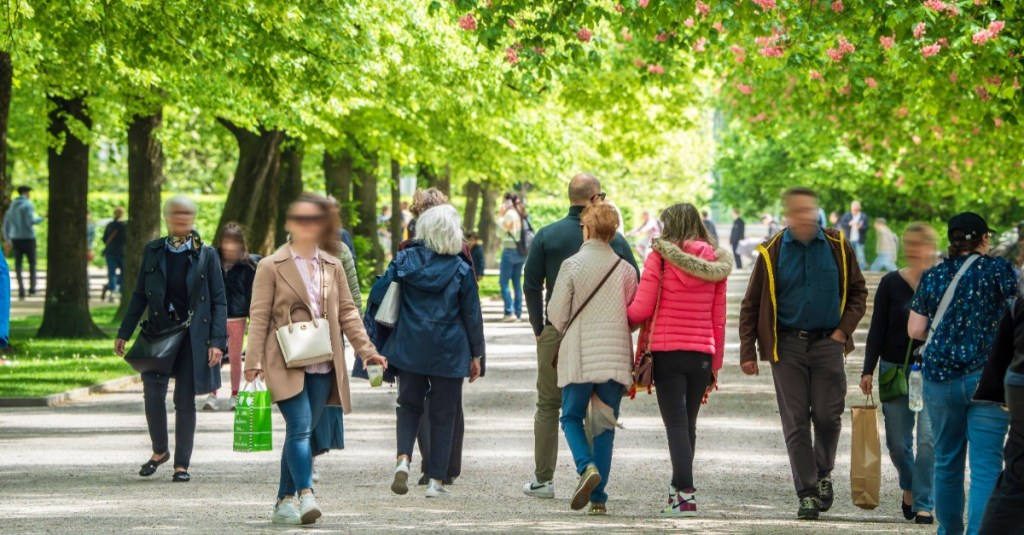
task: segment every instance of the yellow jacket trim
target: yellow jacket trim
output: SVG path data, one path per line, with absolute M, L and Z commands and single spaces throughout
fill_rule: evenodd
M 844 242 L 843 230 L 839 230 L 839 238 L 837 239 L 826 235 L 829 239 L 840 244 L 842 269 L 843 276 L 842 279 L 842 291 L 840 313 L 841 317 L 844 313 L 847 299 L 848 279 L 846 252 Z
M 779 233 L 766 244 L 758 245 L 756 249 L 762 256 L 765 262 L 769 284 L 769 292 L 772 304 L 773 318 L 773 332 L 774 332 L 772 353 L 774 362 L 779 362 L 778 351 L 778 321 L 777 300 L 775 282 L 775 277 L 768 250 L 784 233 L 784 231 Z

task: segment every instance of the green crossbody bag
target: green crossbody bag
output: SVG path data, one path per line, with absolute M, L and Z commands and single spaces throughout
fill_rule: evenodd
M 888 369 L 885 373 L 881 373 L 879 377 L 879 397 L 882 402 L 888 402 L 908 395 L 909 390 L 906 370 L 909 363 L 912 348 L 913 340 L 908 343 L 905 360 L 902 366 L 895 367 Z

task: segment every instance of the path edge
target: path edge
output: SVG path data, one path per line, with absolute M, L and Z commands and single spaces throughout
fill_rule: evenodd
M 85 398 L 95 393 L 103 393 L 135 384 L 141 381 L 141 375 L 136 374 L 117 378 L 93 385 L 74 389 L 41 397 L 0 397 L 0 407 L 6 408 L 19 407 L 51 407 L 63 405 L 67 403 Z

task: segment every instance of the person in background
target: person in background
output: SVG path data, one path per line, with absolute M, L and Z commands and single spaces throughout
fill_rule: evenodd
M 96 223 L 91 216 L 91 212 L 87 211 L 86 214 L 86 234 L 87 256 L 87 265 L 92 262 L 95 256 L 94 253 L 94 245 L 96 234 Z
M 166 399 L 169 379 L 174 376 L 175 437 L 173 482 L 190 482 L 189 466 L 193 449 L 196 421 L 195 397 L 214 391 L 221 386 L 220 368 L 223 354 L 227 347 L 227 302 L 219 258 L 215 250 L 203 244 L 195 227 L 197 207 L 189 198 L 180 195 L 169 198 L 164 205 L 164 218 L 167 224 L 168 235 L 150 242 L 145 246 L 136 285 L 114 344 L 115 353 L 121 357 L 144 312 L 148 312 L 148 319 L 159 331 L 192 319 L 188 324 L 188 335 L 181 344 L 170 375 L 153 372 L 142 373 L 146 418 L 153 451 L 150 459 L 141 467 L 140 476 L 147 477 L 153 475 L 159 466 L 169 460 Z M 190 300 L 197 276 L 200 295 L 190 312 Z M 197 272 L 205 256 L 205 272 Z
M 740 246 L 745 237 L 745 223 L 738 208 L 735 208 L 731 211 L 734 218 L 730 236 L 730 243 L 734 257 L 735 265 L 735 269 L 742 269 L 743 266 L 741 253 L 739 251 Z
M 866 396 L 871 394 L 875 369 L 881 358 L 879 374 L 882 375 L 892 369 L 906 366 L 903 371 L 909 376 L 908 355 L 922 345 L 919 341 L 912 342 L 907 333 L 911 301 L 925 271 L 934 266 L 937 258 L 938 235 L 932 227 L 922 223 L 913 223 L 903 233 L 904 253 L 907 267 L 889 272 L 881 280 L 875 293 L 873 313 L 866 346 L 860 389 Z M 915 412 L 910 409 L 908 396 L 882 403 L 887 448 L 892 462 L 897 471 L 902 495 L 901 506 L 904 517 L 919 524 L 930 524 L 934 521 L 932 513 L 934 507 L 932 494 L 934 459 L 931 426 L 927 411 Z
M 899 269 L 896 265 L 895 260 L 899 251 L 899 239 L 896 235 L 888 226 L 885 218 L 877 218 L 874 223 L 877 238 L 876 253 L 877 255 L 869 270 L 873 272 L 879 272 L 883 270 L 890 272 L 896 271 Z
M 573 510 L 579 510 L 590 504 L 589 514 L 606 515 L 607 494 L 604 490 L 609 480 L 616 424 L 623 391 L 632 384 L 632 340 L 625 309 L 636 295 L 637 283 L 635 268 L 622 260 L 609 243 L 617 236 L 618 215 L 605 203 L 594 203 L 584 209 L 580 216 L 584 241 L 578 252 L 564 261 L 548 305 L 548 318 L 562 336 L 557 359 L 557 386 L 562 389 L 561 425 L 572 454 L 579 480 L 570 505 Z M 584 427 L 584 420 L 591 406 L 591 432 L 590 438 Z
M 445 204 L 450 204 L 449 197 L 437 188 L 432 187 L 425 189 L 417 189 L 413 196 L 413 201 L 411 206 L 408 211 L 412 218 L 407 222 L 408 237 L 399 247 L 400 250 L 406 248 L 413 239 L 415 239 L 417 218 L 428 209 Z
M 766 226 L 767 233 L 765 238 L 766 240 L 770 239 L 774 237 L 782 231 L 782 227 L 776 222 L 771 214 L 765 214 L 761 219 L 762 224 Z
M 228 347 L 227 355 L 230 366 L 230 379 L 231 393 L 228 404 L 230 410 L 235 410 L 243 367 L 242 360 L 244 339 L 247 328 L 256 269 L 261 257 L 248 253 L 244 229 L 236 223 L 226 223 L 220 232 L 217 247 L 220 259 L 227 303 L 227 325 Z M 202 409 L 206 411 L 218 410 L 217 393 L 215 389 L 203 403 Z
M 26 295 L 22 277 L 23 260 L 27 259 L 29 268 L 29 284 L 28 295 L 35 295 L 37 284 L 37 247 L 35 226 L 44 221 L 46 216 L 36 216 L 34 205 L 30 200 L 32 188 L 25 186 L 21 186 L 17 189 L 18 197 L 13 200 L 6 213 L 3 222 L 4 243 L 14 256 L 19 295 L 19 300 L 24 300 Z
M 0 248 L 0 355 L 6 349 L 10 347 L 10 323 L 11 301 L 11 286 L 9 268 L 6 257 Z M 0 356 L 0 361 L 0 366 L 11 365 L 9 361 Z
M 829 225 L 832 228 L 837 228 L 842 215 L 837 212 L 833 211 L 834 212 L 830 212 L 828 219 Z
M 695 516 L 697 511 L 693 470 L 693 462 L 696 443 L 696 422 L 701 403 L 715 386 L 724 357 L 726 313 L 726 284 L 733 267 L 733 254 L 716 246 L 692 204 L 676 204 L 664 209 L 660 218 L 664 226 L 662 237 L 654 242 L 652 252 L 646 261 L 636 297 L 629 306 L 627 312 L 629 323 L 634 326 L 649 320 L 653 326 L 653 333 L 642 332 L 637 344 L 643 349 L 649 342 L 653 358 L 653 374 L 660 413 L 667 432 L 672 469 L 668 502 L 661 512 L 666 516 Z
M 116 207 L 113 212 L 113 219 L 106 226 L 102 237 L 104 245 L 103 255 L 106 262 L 108 273 L 108 281 L 107 288 L 109 292 L 108 298 L 110 302 L 114 302 L 123 290 L 123 274 L 125 258 L 126 238 L 126 224 L 124 220 L 125 211 L 123 207 Z
M 457 416 L 461 407 L 463 380 L 468 377 L 471 383 L 484 374 L 485 349 L 479 292 L 471 266 L 459 257 L 464 245 L 458 212 L 451 205 L 445 204 L 424 211 L 418 219 L 416 239 L 406 248 L 400 251 L 371 291 L 366 321 L 372 321 L 392 282 L 400 283 L 401 318 L 387 337 L 382 340 L 381 350 L 389 355 L 398 377 L 397 440 L 397 460 L 391 490 L 401 496 L 407 493 L 411 456 L 424 415 L 430 420 L 428 483 L 425 495 L 429 498 L 443 498 L 451 495 L 444 482 L 448 477 Z M 429 395 L 429 409 L 424 406 Z
M 485 254 L 483 246 L 479 239 L 478 234 L 474 230 L 466 233 L 467 246 L 469 247 L 476 279 L 479 283 L 484 277 L 486 266 Z
M 524 270 L 524 291 L 531 325 L 537 340 L 537 403 L 534 421 L 535 461 L 535 478 L 523 486 L 523 492 L 528 496 L 545 499 L 555 498 L 553 478 L 557 462 L 559 445 L 558 429 L 563 397 L 556 371 L 551 364 L 558 351 L 560 335 L 544 313 L 545 296 L 550 300 L 563 262 L 579 251 L 584 241 L 582 232 L 580 215 L 586 206 L 605 199 L 599 179 L 590 174 L 582 173 L 574 176 L 568 183 L 568 195 L 570 206 L 566 217 L 539 230 L 534 238 Z M 633 253 L 623 236 L 616 234 L 610 243 L 613 250 L 639 273 Z
M 637 252 L 642 260 L 646 258 L 650 250 L 651 244 L 661 235 L 661 224 L 657 219 L 652 217 L 650 211 L 643 211 L 641 214 L 641 223 L 635 228 L 626 233 L 626 237 L 640 236 L 640 239 L 636 241 L 635 246 Z
M 391 233 L 389 229 L 390 222 L 392 217 L 391 212 L 391 208 L 387 205 L 383 205 L 377 218 L 377 237 L 382 250 L 389 256 L 391 248 Z
M 714 222 L 711 218 L 708 210 L 703 210 L 701 214 L 703 221 L 704 226 L 707 227 L 708 235 L 716 244 L 718 240 L 717 230 L 716 226 Z
M 869 219 L 863 212 L 861 202 L 856 200 L 850 204 L 850 211 L 842 216 L 838 223 L 838 228 L 844 233 L 844 237 L 849 240 L 853 247 L 858 262 L 862 271 L 868 267 L 865 255 L 865 245 L 867 242 L 868 227 Z
M 387 359 L 380 355 L 368 338 L 351 295 L 341 264 L 334 255 L 336 251 L 321 249 L 325 235 L 338 236 L 337 225 L 331 214 L 331 201 L 320 195 L 304 193 L 288 206 L 285 227 L 291 240 L 258 264 L 250 310 L 250 337 L 245 364 L 245 376 L 248 383 L 265 376 L 266 384 L 286 423 L 286 434 L 282 453 L 279 488 L 272 518 L 273 523 L 290 525 L 313 524 L 323 513 L 313 492 L 312 471 L 311 431 L 321 417 L 325 405 L 340 406 L 348 413 L 352 409 L 342 339 L 343 333 L 368 364 L 378 363 L 386 367 Z M 332 349 L 332 360 L 299 367 L 287 367 L 276 334 L 277 327 L 295 321 L 308 321 L 313 318 L 324 318 L 328 325 Z M 339 243 L 337 239 L 330 239 L 327 244 Z
M 758 375 L 758 358 L 770 362 L 785 440 L 799 503 L 797 517 L 803 520 L 814 520 L 833 505 L 835 495 L 832 477 L 841 430 L 847 387 L 844 358 L 855 348 L 852 337 L 866 310 L 867 287 L 850 245 L 839 232 L 818 226 L 818 194 L 807 188 L 793 188 L 784 193 L 782 202 L 789 225 L 784 231 L 762 244 L 741 306 L 739 322 L 741 368 L 745 375 Z
M 525 262 L 525 258 L 519 249 L 524 223 L 527 215 L 521 199 L 512 193 L 506 193 L 504 201 L 498 213 L 503 232 L 502 239 L 502 252 L 500 260 L 500 269 L 499 284 L 504 304 L 503 322 L 516 322 L 521 320 L 523 304 L 522 279 L 522 273 Z
M 1002 450 L 1009 422 L 1006 412 L 997 404 L 972 401 L 1001 321 L 1008 308 L 1008 304 L 1017 294 L 1017 279 L 1013 266 L 1004 259 L 988 256 L 991 233 L 986 221 L 979 214 L 964 212 L 949 219 L 947 234 L 949 241 L 948 258 L 924 274 L 912 300 L 907 332 L 912 339 L 928 341 L 923 351 L 923 398 L 932 426 L 935 457 L 934 478 L 935 516 L 938 522 L 940 535 L 977 534 L 985 508 L 995 486 L 1002 463 Z M 974 262 L 962 275 L 946 312 L 938 326 L 932 324 L 946 290 L 968 260 Z M 967 502 L 967 524 L 964 523 L 964 483 L 968 450 L 971 476 Z
M 415 217 L 410 210 L 410 204 L 406 201 L 402 201 L 400 204 L 400 213 L 402 220 L 403 231 L 405 232 L 404 239 L 408 239 L 414 235 L 414 232 L 410 230 L 410 224 Z M 390 251 L 390 244 L 386 249 Z

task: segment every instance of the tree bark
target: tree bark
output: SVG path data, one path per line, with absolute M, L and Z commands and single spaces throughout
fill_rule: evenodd
M 123 298 L 135 287 L 142 260 L 142 252 L 146 243 L 160 236 L 161 210 L 161 191 L 164 181 L 163 169 L 164 157 L 161 143 L 154 134 L 162 122 L 162 109 L 157 109 L 153 114 L 133 116 L 127 132 L 128 159 L 128 182 L 129 194 L 126 227 L 126 253 L 123 271 L 124 282 L 122 298 L 116 316 L 119 320 L 126 312 L 130 299 Z
M 218 230 L 229 222 L 235 222 L 247 229 L 250 239 L 249 249 L 254 252 L 269 254 L 273 250 L 276 225 L 278 185 L 281 145 L 285 137 L 284 132 L 279 130 L 267 130 L 261 127 L 255 132 L 242 128 L 223 118 L 218 118 L 219 122 L 235 136 L 239 150 L 239 157 L 233 179 L 218 226 Z
M 377 189 L 377 160 L 375 155 L 366 155 L 363 162 L 358 163 L 355 167 L 356 179 L 353 185 L 353 198 L 357 207 L 358 221 L 353 228 L 356 235 L 364 237 L 371 244 L 371 255 L 375 262 L 375 269 L 378 274 L 383 273 L 384 265 L 384 252 L 377 234 L 378 230 L 376 208 L 378 200 Z
M 12 93 L 13 68 L 10 54 L 6 51 L 0 51 L 0 222 L 2 220 L 10 203 L 10 195 L 11 189 L 7 145 L 10 105 Z
M 347 151 L 333 154 L 329 151 L 325 151 L 323 157 L 323 169 L 325 177 L 325 185 L 327 194 L 333 196 L 339 203 L 341 207 L 341 219 L 343 228 L 350 228 L 353 220 L 352 213 L 353 209 L 352 192 L 354 169 L 352 156 Z
M 37 336 L 41 338 L 101 338 L 105 335 L 95 324 L 89 311 L 87 265 L 86 222 L 89 163 L 89 146 L 72 133 L 68 120 L 80 122 L 87 128 L 92 128 L 83 96 L 79 95 L 70 99 L 54 96 L 47 97 L 54 107 L 49 114 L 49 132 L 55 144 L 48 149 L 49 199 L 49 228 L 47 244 L 47 288 L 42 322 Z
M 445 195 L 451 197 L 451 172 L 450 165 L 446 164 L 440 174 L 437 175 L 437 188 L 441 190 Z
M 403 240 L 403 233 L 400 184 L 401 174 L 401 167 L 399 163 L 396 159 L 392 159 L 390 173 L 391 213 L 392 215 L 390 223 L 391 241 L 391 251 L 392 255 L 397 253 Z
M 463 219 L 463 226 L 465 230 L 472 231 L 476 229 L 481 187 L 478 182 L 471 181 L 467 181 L 464 187 L 464 194 L 466 199 L 465 203 Z M 483 241 L 483 235 L 479 238 Z
M 277 180 L 278 184 L 278 193 L 271 202 L 275 204 L 274 208 L 277 214 L 277 220 L 275 236 L 275 247 L 279 247 L 287 241 L 287 232 L 284 227 L 287 213 L 288 205 L 303 192 L 302 169 L 304 155 L 302 143 L 297 139 L 288 138 L 283 145 L 280 158 L 281 162 L 279 167 Z
M 498 191 L 488 186 L 483 186 L 482 189 L 480 212 L 479 235 L 484 241 L 484 247 L 486 258 L 492 259 L 496 257 L 500 246 L 500 242 L 496 219 L 496 208 L 498 196 Z

